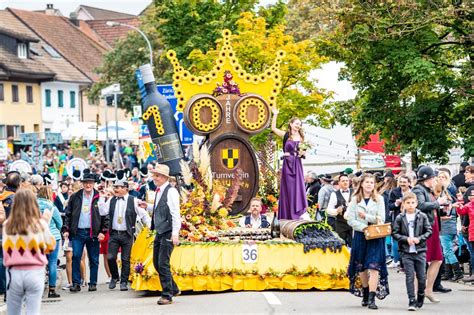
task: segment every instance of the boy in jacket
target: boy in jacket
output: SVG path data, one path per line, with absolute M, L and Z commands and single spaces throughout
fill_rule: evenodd
M 409 299 L 409 305 L 408 310 L 413 311 L 423 306 L 425 296 L 424 293 L 426 282 L 425 268 L 426 264 L 426 240 L 432 235 L 432 230 L 427 216 L 417 209 L 417 196 L 413 193 L 409 192 L 403 195 L 402 201 L 404 212 L 400 213 L 396 218 L 393 227 L 393 238 L 398 241 L 401 258 L 405 268 L 406 280 L 406 286 Z M 414 285 L 414 276 L 415 272 L 418 283 L 418 293 L 415 300 Z

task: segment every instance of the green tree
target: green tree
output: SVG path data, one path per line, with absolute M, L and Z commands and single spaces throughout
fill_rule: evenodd
M 239 18 L 240 14 L 245 11 L 252 11 L 258 2 L 257 0 L 226 0 L 222 1 L 206 0 L 155 0 L 141 19 L 141 29 L 147 36 L 152 44 L 154 56 L 154 72 L 158 83 L 171 83 L 172 68 L 163 53 L 169 49 L 174 49 L 185 67 L 189 65 L 187 58 L 190 52 L 196 49 L 206 51 L 214 47 L 216 39 L 220 37 L 221 30 L 227 28 L 233 31 L 237 28 L 235 23 Z M 98 96 L 102 88 L 112 83 L 120 83 L 123 93 L 119 106 L 131 112 L 133 105 L 140 104 L 140 97 L 134 74 L 138 66 L 148 62 L 148 50 L 146 44 L 141 36 L 135 32 L 130 32 L 126 39 L 117 43 L 114 50 L 110 51 L 106 56 L 102 67 L 98 69 L 102 76 L 100 82 L 94 85 L 92 91 L 92 96 Z M 277 18 L 272 15 L 271 8 L 260 10 L 275 21 Z
M 442 1 L 362 1 L 352 0 L 345 3 L 340 9 L 333 11 L 335 30 L 316 39 L 318 46 L 325 55 L 346 64 L 340 76 L 351 81 L 359 93 L 353 101 L 336 103 L 335 113 L 342 123 L 351 123 L 355 133 L 360 135 L 359 143 L 365 143 L 369 135 L 379 132 L 389 151 L 411 152 L 413 163 L 417 165 L 424 161 L 446 162 L 449 149 L 461 144 L 468 156 L 474 156 L 474 111 L 472 81 L 473 48 L 472 43 L 472 10 L 467 3 L 457 0 L 452 2 Z
M 315 45 L 311 40 L 295 41 L 293 36 L 285 33 L 285 24 L 278 24 L 271 28 L 267 28 L 266 20 L 262 17 L 255 16 L 252 12 L 245 12 L 237 22 L 237 29 L 232 38 L 233 47 L 239 62 L 247 72 L 254 74 L 262 72 L 273 63 L 278 50 L 283 50 L 287 53 L 281 65 L 282 89 L 277 101 L 280 112 L 277 123 L 281 126 L 286 124 L 291 117 L 298 117 L 313 125 L 329 126 L 333 121 L 329 113 L 329 105 L 323 102 L 328 97 L 327 93 L 317 88 L 316 81 L 310 79 L 310 71 L 319 68 L 327 59 L 318 55 Z M 214 61 L 218 57 L 219 47 L 205 52 L 197 49 L 191 52 L 188 58 L 191 63 L 191 73 L 204 74 L 211 70 Z M 267 137 L 267 131 L 254 138 L 254 142 L 263 143 Z

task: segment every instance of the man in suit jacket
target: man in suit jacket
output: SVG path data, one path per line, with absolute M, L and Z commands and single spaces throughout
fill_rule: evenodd
M 83 175 L 82 180 L 83 188 L 72 195 L 71 196 L 65 211 L 65 218 L 63 228 L 63 235 L 65 239 L 71 237 L 72 242 L 73 254 L 72 268 L 73 284 L 70 288 L 70 292 L 79 292 L 81 289 L 81 276 L 80 267 L 84 246 L 86 246 L 89 259 L 90 275 L 89 291 L 96 291 L 99 261 L 99 242 L 104 239 L 109 226 L 109 221 L 107 216 L 101 216 L 98 205 L 99 197 L 99 192 L 94 189 L 96 178 L 94 174 L 87 173 Z

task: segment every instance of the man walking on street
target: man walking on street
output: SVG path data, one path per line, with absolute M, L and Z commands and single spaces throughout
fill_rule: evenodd
M 99 192 L 94 189 L 94 185 L 96 181 L 95 175 L 90 173 L 86 173 L 81 180 L 83 185 L 83 189 L 79 190 L 70 197 L 65 213 L 65 222 L 63 228 L 63 234 L 64 238 L 71 237 L 72 241 L 73 255 L 72 268 L 73 284 L 70 288 L 70 292 L 79 292 L 81 289 L 81 276 L 80 267 L 84 246 L 86 246 L 89 259 L 90 275 L 89 291 L 97 291 L 98 268 L 99 262 L 99 241 L 104 240 L 109 224 L 109 220 L 108 216 L 101 216 L 98 205 L 99 197 Z
M 100 214 L 103 216 L 109 216 L 110 235 L 107 258 L 112 278 L 109 284 L 109 289 L 114 289 L 119 280 L 119 276 L 117 262 L 117 256 L 120 247 L 121 250 L 121 258 L 122 264 L 120 280 L 120 291 L 128 291 L 128 280 L 130 272 L 130 256 L 133 243 L 133 239 L 135 231 L 135 223 L 138 216 L 147 227 L 150 227 L 151 219 L 146 210 L 138 206 L 139 200 L 128 194 L 128 183 L 125 179 L 121 181 L 117 180 L 114 184 L 114 196 L 105 202 L 103 198 L 100 198 L 99 205 Z
M 178 190 L 170 185 L 169 180 L 169 167 L 163 164 L 158 164 L 155 168 L 150 170 L 154 183 L 157 187 L 154 205 L 148 205 L 149 210 L 153 209 L 151 229 L 156 231 L 153 250 L 153 263 L 155 268 L 158 272 L 162 289 L 161 297 L 158 301 L 158 305 L 164 305 L 171 304 L 173 296 L 178 296 L 180 292 L 172 276 L 170 268 L 170 259 L 174 246 L 179 245 L 179 233 L 181 226 L 180 211 L 179 207 L 180 203 Z

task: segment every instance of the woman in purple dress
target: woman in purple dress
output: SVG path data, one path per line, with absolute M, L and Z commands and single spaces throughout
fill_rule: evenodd
M 278 219 L 296 220 L 297 219 L 310 219 L 307 210 L 308 206 L 305 189 L 303 168 L 301 158 L 305 156 L 305 151 L 299 149 L 299 144 L 304 142 L 304 134 L 301 125 L 301 120 L 297 118 L 293 118 L 289 121 L 287 133 L 281 130 L 276 127 L 277 117 L 279 110 L 275 108 L 272 108 L 273 116 L 271 128 L 276 135 L 283 138 L 283 151 L 284 149 L 283 164 L 280 185 L 280 193 L 278 215 Z

